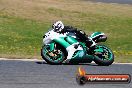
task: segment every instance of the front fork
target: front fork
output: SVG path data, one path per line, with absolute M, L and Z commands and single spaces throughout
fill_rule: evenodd
M 55 47 L 55 43 L 53 42 L 51 43 L 50 43 L 49 47 L 50 45 L 50 51 L 53 51 Z

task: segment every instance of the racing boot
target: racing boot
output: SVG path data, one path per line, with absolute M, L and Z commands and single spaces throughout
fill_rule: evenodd
M 94 53 L 95 47 L 96 49 L 96 43 L 91 39 L 87 39 L 89 40 L 86 40 L 87 47 L 89 48 L 88 53 L 89 54 L 90 54 Z

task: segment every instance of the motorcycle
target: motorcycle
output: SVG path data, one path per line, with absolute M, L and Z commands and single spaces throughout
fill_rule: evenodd
M 60 64 L 65 63 L 72 64 L 87 63 L 91 63 L 93 60 L 96 64 L 100 65 L 105 66 L 111 65 L 114 61 L 114 55 L 111 49 L 104 45 L 98 44 L 101 42 L 105 42 L 107 39 L 106 35 L 104 33 L 100 32 L 95 32 L 89 36 L 90 39 L 96 43 L 96 45 L 94 49 L 91 53 L 90 49 L 85 45 L 87 44 L 83 42 L 77 38 L 75 34 L 71 33 L 66 33 L 62 34 L 58 33 L 53 30 L 49 30 L 43 37 L 43 43 L 41 51 L 41 55 L 44 60 L 49 64 Z

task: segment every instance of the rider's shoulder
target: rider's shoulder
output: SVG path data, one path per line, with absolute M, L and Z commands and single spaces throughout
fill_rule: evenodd
M 77 31 L 77 28 L 72 26 L 64 26 L 65 29 L 76 29 Z
M 69 29 L 74 27 L 67 25 L 69 26 L 64 26 L 65 29 Z

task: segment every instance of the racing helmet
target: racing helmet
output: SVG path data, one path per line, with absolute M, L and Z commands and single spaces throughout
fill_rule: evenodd
M 55 32 L 59 32 L 63 30 L 64 28 L 64 24 L 60 21 L 55 21 L 57 22 L 53 23 L 52 27 Z

